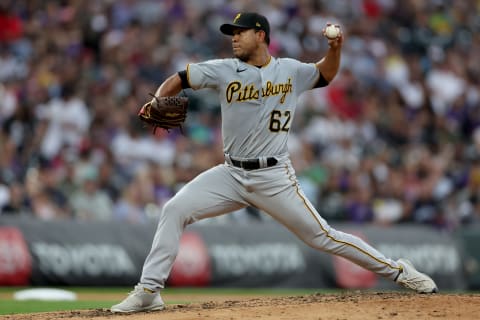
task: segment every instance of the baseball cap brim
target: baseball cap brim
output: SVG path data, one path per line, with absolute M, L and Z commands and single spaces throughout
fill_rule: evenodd
M 238 24 L 224 24 L 220 26 L 220 31 L 224 34 L 232 36 L 234 30 L 239 28 L 242 29 L 253 29 L 251 28 L 253 27 L 244 25 Z

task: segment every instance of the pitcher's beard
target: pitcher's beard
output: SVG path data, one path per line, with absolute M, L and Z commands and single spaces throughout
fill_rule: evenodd
M 251 55 L 247 54 L 243 53 L 244 54 L 234 54 L 235 57 L 244 62 L 247 62 L 249 60 L 250 56 Z

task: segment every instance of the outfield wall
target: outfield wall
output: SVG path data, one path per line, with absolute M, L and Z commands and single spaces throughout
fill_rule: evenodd
M 250 225 L 193 225 L 188 227 L 181 240 L 180 250 L 168 281 L 170 286 L 253 287 L 356 288 L 393 289 L 397 286 L 343 259 L 317 251 L 307 246 L 283 227 L 275 223 L 262 223 Z M 120 223 L 93 223 L 69 221 L 58 221 L 46 222 L 23 218 L 0 217 L 0 285 L 71 286 L 130 286 L 138 282 L 144 258 L 148 254 L 156 225 L 143 226 Z M 421 270 L 430 274 L 441 288 L 450 290 L 477 289 L 480 285 L 478 269 L 480 259 L 478 247 L 480 242 L 480 228 L 473 228 L 458 235 L 440 232 L 428 227 L 415 225 L 400 225 L 388 228 L 369 225 L 335 224 L 333 227 L 359 236 L 387 255 L 393 258 L 407 257 Z

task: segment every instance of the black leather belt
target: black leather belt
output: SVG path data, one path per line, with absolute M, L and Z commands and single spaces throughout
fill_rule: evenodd
M 254 170 L 259 169 L 261 168 L 260 161 L 259 159 L 250 159 L 242 161 L 237 160 L 229 158 L 233 166 L 245 169 L 246 170 Z M 271 167 L 277 164 L 278 160 L 274 157 L 270 157 L 266 159 L 266 167 Z

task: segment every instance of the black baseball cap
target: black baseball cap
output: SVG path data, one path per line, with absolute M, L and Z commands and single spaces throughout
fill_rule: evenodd
M 237 28 L 250 29 L 263 30 L 266 35 L 265 39 L 268 45 L 270 41 L 270 28 L 269 23 L 266 17 L 257 13 L 249 12 L 243 12 L 237 14 L 231 24 L 227 23 L 220 26 L 220 31 L 224 34 L 229 35 L 233 35 L 233 30 Z

